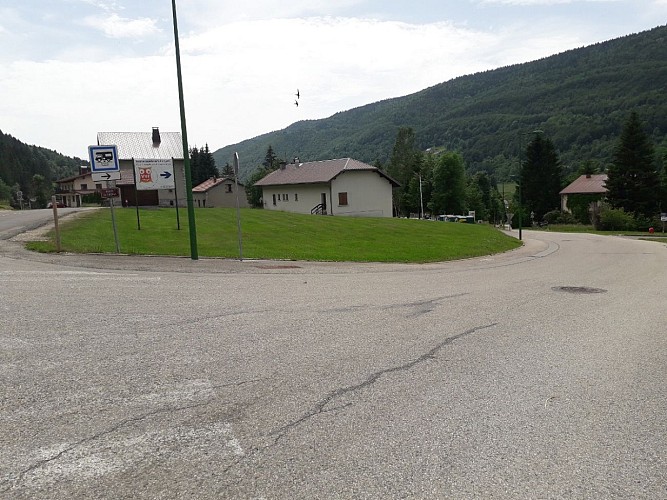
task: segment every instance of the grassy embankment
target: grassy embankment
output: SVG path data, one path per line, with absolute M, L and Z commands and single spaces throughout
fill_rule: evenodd
M 465 258 L 506 251 L 520 246 L 519 242 L 488 225 L 437 222 L 420 220 L 334 217 L 301 215 L 263 210 L 242 209 L 243 258 L 326 261 L 431 262 Z M 140 230 L 137 229 L 136 209 L 121 208 L 115 210 L 121 253 L 134 254 L 190 256 L 190 247 L 187 211 L 183 209 L 179 211 L 181 230 L 177 229 L 176 213 L 174 209 L 140 209 Z M 80 253 L 114 253 L 115 247 L 110 209 L 101 209 L 70 220 L 65 219 L 60 223 L 62 251 Z M 236 211 L 232 209 L 195 209 L 199 257 L 239 258 L 236 217 Z M 55 251 L 54 234 L 49 241 L 28 243 L 28 249 L 44 252 Z

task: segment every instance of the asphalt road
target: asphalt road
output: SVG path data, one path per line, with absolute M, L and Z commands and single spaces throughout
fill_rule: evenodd
M 33 256 L 7 240 L 0 243 L 0 498 L 218 498 L 251 499 L 424 498 L 667 498 L 667 342 L 666 315 L 667 246 L 662 243 L 608 237 L 524 231 L 525 247 L 493 257 L 430 265 L 387 265 L 140 258 L 117 256 Z

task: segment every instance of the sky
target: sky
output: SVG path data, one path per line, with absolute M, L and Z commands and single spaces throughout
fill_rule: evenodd
M 335 113 L 385 99 L 407 95 L 463 75 L 529 61 L 667 24 L 667 0 L 176 0 L 188 145 L 216 149 L 288 126 L 297 121 L 325 118 Z M 153 126 L 163 131 L 181 131 L 172 10 L 169 0 L 2 0 L 0 7 L 0 130 L 22 141 L 86 159 L 88 146 L 96 143 L 96 132 L 150 132 Z

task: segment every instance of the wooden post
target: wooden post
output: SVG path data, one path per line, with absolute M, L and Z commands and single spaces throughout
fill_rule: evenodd
M 60 237 L 58 217 L 57 202 L 55 195 L 52 198 L 52 206 L 54 218 L 55 237 L 56 241 L 56 252 L 59 253 L 61 252 L 61 241 Z

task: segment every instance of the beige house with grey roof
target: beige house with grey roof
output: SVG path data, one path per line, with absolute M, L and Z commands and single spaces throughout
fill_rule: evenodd
M 570 212 L 567 204 L 569 196 L 580 195 L 599 195 L 601 200 L 607 193 L 606 183 L 607 179 L 607 174 L 586 174 L 579 177 L 560 192 L 561 202 L 561 210 L 564 212 Z
M 183 207 L 187 204 L 186 194 L 182 137 L 180 132 L 160 132 L 159 128 L 154 127 L 151 132 L 97 132 L 97 145 L 116 145 L 118 153 L 121 176 L 120 180 L 116 181 L 116 186 L 120 188 L 120 198 L 113 203 L 121 203 L 125 206 L 149 206 L 172 207 L 177 205 Z M 135 189 L 134 164 L 134 159 L 172 159 L 175 189 L 160 189 L 143 191 Z
M 249 206 L 244 185 L 236 182 L 233 177 L 221 177 L 219 178 L 210 178 L 196 186 L 192 189 L 194 206 L 198 208 L 235 208 L 237 201 L 237 188 L 239 208 L 248 208 Z
M 255 184 L 262 188 L 264 208 L 305 214 L 317 214 L 364 217 L 393 217 L 392 190 L 399 185 L 396 181 L 374 166 L 349 158 L 336 159 L 301 163 L 297 160 L 270 173 Z

